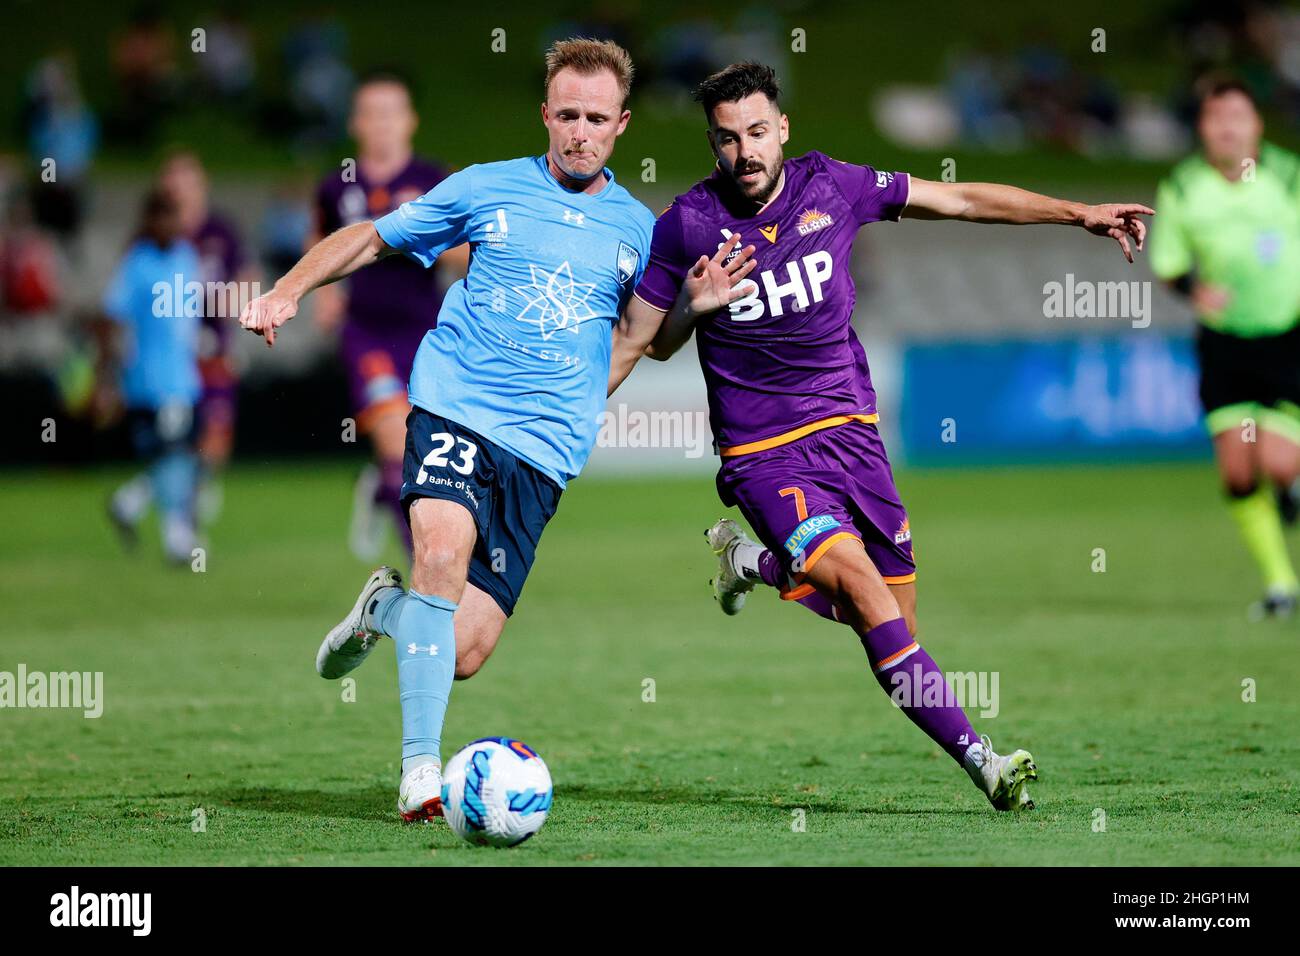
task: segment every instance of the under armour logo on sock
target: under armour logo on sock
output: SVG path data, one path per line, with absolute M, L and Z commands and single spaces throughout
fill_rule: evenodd
M 436 645 L 430 645 L 423 647 L 413 642 L 407 645 L 407 653 L 410 655 L 427 652 L 430 656 L 437 656 L 438 649 Z

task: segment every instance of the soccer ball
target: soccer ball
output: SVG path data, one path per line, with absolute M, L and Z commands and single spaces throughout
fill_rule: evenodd
M 521 741 L 503 737 L 487 737 L 464 746 L 446 765 L 443 775 L 442 803 L 445 819 L 456 834 L 470 843 L 500 847 L 514 846 L 534 835 L 544 824 L 552 804 L 553 788 L 549 770 L 540 756 Z

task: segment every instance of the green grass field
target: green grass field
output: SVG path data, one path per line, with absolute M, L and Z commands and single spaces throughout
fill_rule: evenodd
M 921 641 L 946 671 L 998 671 L 1001 713 L 975 725 L 1001 748 L 1032 748 L 1041 767 L 1035 813 L 996 815 L 959 769 L 889 704 L 875 684 L 853 634 L 761 593 L 738 619 L 723 618 L 707 593 L 710 559 L 700 533 L 720 512 L 708 480 L 577 481 L 547 534 L 520 609 L 484 671 L 454 689 L 443 752 L 483 734 L 518 735 L 544 754 L 556 779 L 555 807 L 542 834 L 515 851 L 463 846 L 442 824 L 404 828 L 394 815 L 399 731 L 393 653 L 384 646 L 357 675 L 355 703 L 315 675 L 311 662 L 321 634 L 345 612 L 367 572 L 343 548 L 353 466 L 311 463 L 296 467 L 241 467 L 227 478 L 225 515 L 212 532 L 206 573 L 162 568 L 151 535 L 138 555 L 123 557 L 101 518 L 102 499 L 122 473 L 11 473 L 1 477 L 0 587 L 10 631 L 0 643 L 0 669 L 104 671 L 106 710 L 97 721 L 70 710 L 0 710 L 0 864 L 298 864 L 1300 864 L 1300 622 L 1247 625 L 1243 611 L 1256 586 L 1205 464 L 1135 468 L 901 472 L 920 558 Z M 1091 572 L 1094 548 L 1106 549 L 1106 573 Z M 1257 702 L 1242 702 L 1243 679 L 1257 681 Z M 806 832 L 792 830 L 795 808 L 806 810 Z M 655 680 L 655 702 L 642 702 L 645 679 Z M 191 828 L 200 807 L 207 828 Z

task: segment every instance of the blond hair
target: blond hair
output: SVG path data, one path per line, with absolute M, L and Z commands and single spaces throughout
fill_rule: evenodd
M 548 96 L 552 81 L 560 71 L 567 68 L 585 76 L 592 75 L 606 70 L 613 73 L 619 84 L 622 102 L 626 103 L 630 90 L 634 73 L 634 67 L 629 53 L 614 41 L 583 38 L 573 38 L 554 42 L 548 50 L 545 57 L 546 69 L 544 94 Z

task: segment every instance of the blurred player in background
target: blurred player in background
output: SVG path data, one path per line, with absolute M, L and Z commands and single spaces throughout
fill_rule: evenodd
M 177 292 L 191 282 L 202 281 L 202 269 L 196 249 L 184 238 L 179 208 L 170 194 L 156 187 L 146 198 L 140 231 L 117 267 L 104 296 L 103 309 L 107 321 L 98 324 L 100 386 L 116 392 L 124 408 L 131 439 L 138 456 L 149 462 L 147 471 L 120 486 L 109 499 L 109 517 L 129 547 L 136 543 L 139 525 L 153 503 L 159 508 L 164 555 L 175 563 L 190 563 L 196 542 L 195 501 L 199 467 L 195 446 L 196 432 L 195 406 L 201 389 L 198 366 L 199 310 L 186 307 L 185 297 Z
M 1009 224 L 1060 223 L 1115 238 L 1131 262 L 1130 237 L 1141 249 L 1146 227 L 1135 216 L 1152 211 L 1141 205 L 1084 206 L 997 184 L 939 183 L 835 160 L 817 151 L 787 160 L 782 153 L 790 131 L 773 69 L 753 62 L 734 64 L 707 79 L 697 91 L 709 124 L 708 138 L 717 162 L 713 175 L 673 202 L 656 223 L 649 267 L 635 294 L 661 317 L 669 312 L 686 282 L 712 271 L 721 290 L 730 282 L 710 257 L 744 239 L 753 246 L 754 275 L 725 312 L 691 314 L 679 309 L 616 343 L 610 390 L 626 375 L 648 342 L 651 356 L 666 360 L 698 330 L 699 356 L 708 391 L 712 427 L 723 459 L 717 483 L 724 504 L 738 506 L 763 543 L 751 542 L 736 522 L 724 519 L 706 534 L 722 565 L 714 586 L 723 611 L 734 615 L 757 582 L 764 582 L 830 620 L 849 624 L 860 638 L 876 678 L 904 712 L 961 766 L 999 811 L 1033 808 L 1024 785 L 1037 774 L 1031 755 L 1023 749 L 1002 757 L 975 733 L 940 669 L 915 640 L 915 575 L 911 528 L 877 429 L 878 413 L 866 357 L 851 324 L 855 295 L 851 269 L 853 241 L 862 224 L 909 217 Z M 943 688 L 937 705 L 921 687 Z
M 445 284 L 437 272 L 405 257 L 392 257 L 350 277 L 346 282 L 320 288 L 315 301 L 315 319 L 326 329 L 339 331 L 340 354 L 347 376 L 358 430 L 369 436 L 377 463 L 364 469 L 356 485 L 349 541 L 354 553 L 365 561 L 377 558 L 382 544 L 381 508 L 389 512 L 409 554 L 412 541 L 400 501 L 406 416 L 409 411 L 406 388 L 414 357 L 426 332 L 435 326 Z M 418 124 L 408 83 L 394 73 L 378 72 L 365 76 L 355 91 L 349 128 L 359 152 L 321 182 L 316 195 L 316 229 L 308 236 L 308 248 L 341 227 L 377 219 L 427 192 L 448 176 L 440 165 L 414 156 L 412 143 Z M 467 263 L 467 246 L 445 252 L 439 264 L 459 278 Z
M 1153 231 L 1151 262 L 1154 273 L 1188 298 L 1200 321 L 1197 343 L 1201 371 L 1200 394 L 1230 512 L 1264 580 L 1265 596 L 1250 607 L 1252 618 L 1294 615 L 1300 587 L 1283 535 L 1283 520 L 1294 522 L 1296 505 L 1290 492 L 1300 470 L 1300 157 L 1262 140 L 1263 124 L 1250 91 L 1239 81 L 1217 77 L 1203 86 L 1198 123 L 1202 151 L 1182 161 L 1159 186 L 1156 203 L 1161 213 Z
M 190 150 L 176 150 L 165 159 L 159 174 L 159 185 L 174 198 L 179 212 L 182 234 L 197 251 L 207 289 L 223 289 L 205 297 L 200 331 L 199 362 L 201 393 L 196 413 L 201 474 L 196 512 L 201 524 L 211 523 L 220 512 L 222 500 L 221 476 L 230 459 L 235 435 L 238 383 L 234 346 L 239 307 L 246 297 L 238 291 L 257 281 L 258 271 L 248 260 L 238 229 L 230 219 L 210 208 L 208 176 L 199 156 Z

